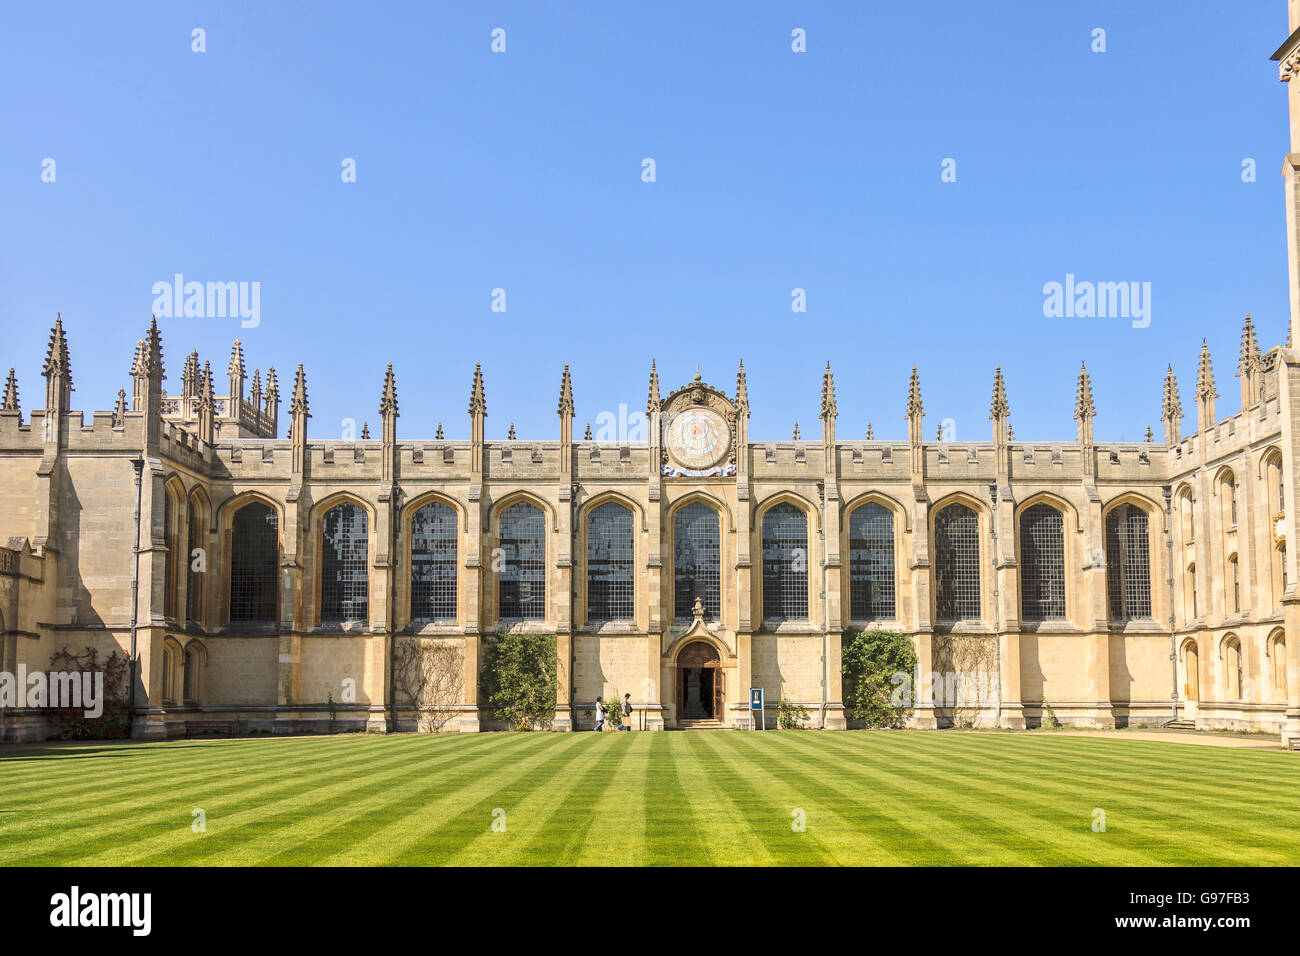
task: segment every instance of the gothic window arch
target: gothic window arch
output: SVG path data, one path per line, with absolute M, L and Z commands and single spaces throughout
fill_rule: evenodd
M 1237 527 L 1238 517 L 1237 485 L 1234 474 L 1228 470 L 1224 475 L 1222 482 L 1222 489 L 1224 504 L 1224 527 L 1226 531 Z
M 252 501 L 239 508 L 233 516 L 231 523 L 229 618 L 231 623 L 274 623 L 278 618 L 278 584 L 279 552 L 278 515 L 274 509 L 259 501 Z
M 878 503 L 872 502 L 856 508 L 849 516 L 849 531 L 850 613 L 852 619 L 860 621 L 894 619 L 896 615 L 894 534 L 894 517 L 891 510 Z
M 183 660 L 182 687 L 182 699 L 185 704 L 198 703 L 202 698 L 202 679 L 206 653 L 201 644 L 192 641 L 184 647 Z
M 179 619 L 181 569 L 187 566 L 181 548 L 186 535 L 181 534 L 184 496 L 170 481 L 164 490 L 164 545 L 166 549 L 164 576 L 164 616 L 174 621 Z
M 1021 600 L 1022 618 L 1027 621 L 1063 620 L 1066 616 L 1064 539 L 1064 517 L 1061 511 L 1045 503 L 1034 504 L 1021 515 L 1020 530 Z
M 693 501 L 678 509 L 674 515 L 673 537 L 674 549 L 674 618 L 679 621 L 691 619 L 696 599 L 701 600 L 706 618 L 716 620 L 720 614 L 720 584 L 721 576 L 720 519 L 718 511 L 703 502 Z
M 363 622 L 368 620 L 368 514 L 364 507 L 346 500 L 327 511 L 322 520 L 321 595 L 321 622 L 342 623 Z
M 608 501 L 589 512 L 587 527 L 587 619 L 605 621 L 633 619 L 634 614 L 634 524 L 632 511 L 623 505 Z
M 186 590 L 186 620 L 202 625 L 206 623 L 207 617 L 208 592 L 206 587 L 208 555 L 208 531 L 210 524 L 210 510 L 206 496 L 201 489 L 196 489 L 191 495 L 189 500 L 186 545 L 183 557 L 187 583 Z
M 546 537 L 545 516 L 542 510 L 531 503 L 520 501 L 502 510 L 499 520 L 499 562 L 498 575 L 499 617 L 505 621 L 546 620 Z
M 1132 503 L 1125 502 L 1115 507 L 1106 515 L 1105 528 L 1108 601 L 1111 621 L 1121 622 L 1136 619 L 1148 619 L 1152 617 L 1149 520 L 1146 512 Z
M 1223 657 L 1225 668 L 1225 698 L 1229 700 L 1242 700 L 1243 682 L 1243 669 L 1242 650 L 1239 638 L 1230 635 L 1225 641 L 1223 647 Z
M 1274 698 L 1285 703 L 1288 699 L 1288 669 L 1287 646 L 1284 632 L 1277 632 L 1271 641 L 1271 653 L 1273 673 Z
M 421 506 L 413 515 L 411 522 L 411 583 L 410 618 L 414 621 L 454 621 L 457 617 L 457 558 L 458 552 L 457 515 L 454 509 L 438 500 Z
M 961 503 L 945 505 L 934 518 L 935 556 L 936 614 L 938 620 L 948 622 L 980 620 L 982 616 L 979 517 L 973 509 Z
M 781 502 L 768 509 L 762 516 L 763 594 L 764 618 L 772 620 L 805 620 L 809 617 L 808 598 L 808 526 L 806 513 L 789 502 Z

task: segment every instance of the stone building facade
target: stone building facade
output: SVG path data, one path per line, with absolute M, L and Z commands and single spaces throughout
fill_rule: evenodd
M 907 390 L 905 440 L 841 438 L 832 369 L 821 380 L 820 436 L 780 441 L 749 436 L 750 393 L 742 363 L 730 391 L 696 378 L 664 394 L 651 364 L 647 403 L 648 441 L 623 443 L 574 438 L 573 386 L 566 366 L 560 378 L 556 434 L 543 440 L 486 441 L 487 390 L 478 368 L 470 384 L 469 439 L 399 439 L 397 387 L 391 367 L 377 384 L 379 435 L 346 441 L 311 436 L 306 372 L 298 365 L 280 438 L 280 386 L 273 370 L 247 378 L 242 345 L 235 343 L 220 396 L 209 364 L 186 358 L 179 398 L 165 393 L 162 337 L 154 321 L 135 350 L 131 396 L 90 418 L 72 408 L 70 345 L 60 318 L 49 336 L 43 407 L 24 418 L 12 369 L 0 418 L 0 673 L 45 670 L 60 647 L 135 653 L 134 734 L 161 738 L 219 722 L 276 733 L 331 729 L 395 730 L 426 726 L 399 688 L 403 648 L 443 648 L 455 678 L 443 684 L 434 729 L 472 731 L 500 726 L 480 698 L 481 665 L 490 642 L 511 631 L 554 635 L 557 651 L 557 731 L 589 726 L 595 697 L 631 693 L 635 730 L 749 722 L 748 690 L 805 706 L 815 727 L 845 728 L 840 656 L 844 632 L 880 628 L 909 634 L 921 665 L 912 726 L 929 728 L 964 722 L 966 675 L 978 675 L 973 721 L 1022 728 L 1049 719 L 1095 728 L 1182 720 L 1202 728 L 1256 729 L 1300 738 L 1300 667 L 1287 659 L 1300 619 L 1296 549 L 1288 549 L 1300 440 L 1300 352 L 1287 345 L 1263 349 L 1247 316 L 1236 365 L 1241 410 L 1220 418 L 1211 355 L 1202 344 L 1190 435 L 1172 369 L 1163 381 L 1163 440 L 1128 444 L 1093 440 L 1094 399 L 1087 368 L 1079 370 L 1071 440 L 1019 443 L 1011 432 L 1006 382 L 994 371 L 988 442 L 925 441 L 921 381 L 914 367 Z M 1300 93 L 1291 85 L 1292 149 L 1285 164 L 1293 331 L 1300 314 Z M 9 706 L 0 712 L 4 740 L 40 739 L 50 730 L 38 709 Z M 1285 81 L 1300 63 L 1300 29 L 1277 52 Z

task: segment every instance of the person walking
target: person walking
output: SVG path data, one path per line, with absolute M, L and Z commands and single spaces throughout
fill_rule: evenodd
M 606 713 L 604 705 L 600 697 L 596 697 L 595 708 L 596 722 L 593 730 L 600 733 L 603 729 Z
M 619 730 L 630 732 L 631 728 L 632 707 L 630 701 L 630 693 L 625 693 L 620 705 L 621 715 Z

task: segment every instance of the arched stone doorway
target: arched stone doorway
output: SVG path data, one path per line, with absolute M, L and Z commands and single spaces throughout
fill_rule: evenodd
M 719 654 L 711 644 L 703 641 L 694 641 L 683 648 L 677 657 L 677 717 L 679 722 L 683 720 L 723 720 L 725 696 L 722 664 Z

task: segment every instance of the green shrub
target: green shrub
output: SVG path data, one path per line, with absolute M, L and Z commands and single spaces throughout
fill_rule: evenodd
M 895 632 L 875 630 L 863 632 L 847 632 L 842 640 L 842 666 L 844 701 L 849 716 L 863 721 L 868 728 L 901 728 L 913 711 L 914 687 L 917 659 L 909 637 Z
M 809 716 L 809 711 L 804 706 L 793 703 L 782 698 L 778 704 L 778 726 L 782 729 L 804 729 L 804 724 Z
M 483 686 L 487 703 L 515 730 L 526 730 L 549 727 L 556 713 L 557 669 L 556 639 L 554 635 L 528 634 L 504 634 L 497 636 L 487 644 L 483 673 Z

